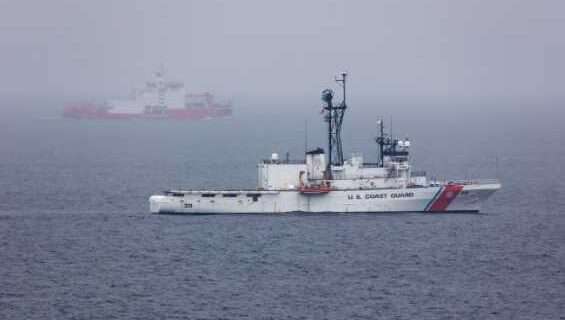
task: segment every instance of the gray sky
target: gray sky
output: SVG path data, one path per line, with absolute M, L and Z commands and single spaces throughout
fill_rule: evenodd
M 226 95 L 248 95 L 252 96 L 317 94 L 321 88 L 330 85 L 333 74 L 343 70 L 350 71 L 352 88 L 359 96 L 504 97 L 530 97 L 542 99 L 562 99 L 565 80 L 565 2 L 545 0 L 472 0 L 450 1 L 446 0 L 304 1 L 209 1 L 128 1 L 0 0 L 0 95 L 29 94 L 59 96 L 126 95 L 132 87 L 142 84 L 163 63 L 172 78 L 183 80 L 193 91 L 210 90 Z

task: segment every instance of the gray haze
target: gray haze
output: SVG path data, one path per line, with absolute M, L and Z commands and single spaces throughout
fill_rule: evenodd
M 538 0 L 534 1 L 503 0 L 491 1 L 468 0 L 462 1 L 434 0 L 402 1 L 390 0 L 364 1 L 65 1 L 1 0 L 0 5 L 0 94 L 7 96 L 31 95 L 65 97 L 125 95 L 131 88 L 142 84 L 162 63 L 172 78 L 183 80 L 192 91 L 212 90 L 225 96 L 259 96 L 310 95 L 331 84 L 331 75 L 345 69 L 351 73 L 351 90 L 358 96 L 464 97 L 529 98 L 554 101 L 563 97 L 565 42 L 565 5 L 563 1 Z
M 564 319 L 565 312 L 565 178 L 564 114 L 565 0 L 401 0 L 347 1 L 293 0 L 265 1 L 65 0 L 0 0 L 0 319 L 159 319 L 163 318 L 236 319 Z M 348 108 L 343 129 L 344 155 L 361 152 L 366 162 L 377 162 L 376 119 L 383 116 L 393 136 L 412 140 L 411 165 L 437 179 L 499 178 L 504 187 L 484 206 L 484 214 L 249 215 L 183 216 L 149 214 L 148 197 L 165 189 L 256 188 L 256 162 L 275 153 L 303 160 L 305 150 L 327 146 L 326 125 L 320 112 L 320 90 L 336 86 L 331 77 L 342 70 L 350 71 Z M 212 90 L 220 100 L 233 99 L 234 117 L 207 121 L 76 121 L 59 116 L 65 104 L 124 96 L 147 80 L 162 63 L 173 79 L 183 80 L 190 91 Z

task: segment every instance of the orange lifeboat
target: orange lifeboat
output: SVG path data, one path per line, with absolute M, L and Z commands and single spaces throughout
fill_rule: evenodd
M 321 184 L 323 185 L 311 185 L 307 186 L 301 185 L 299 188 L 300 193 L 308 195 L 325 194 L 330 192 L 331 188 L 329 183 L 326 184 L 328 185 Z

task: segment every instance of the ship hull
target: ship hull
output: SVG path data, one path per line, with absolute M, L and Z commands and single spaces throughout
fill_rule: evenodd
M 257 191 L 253 190 L 223 191 L 216 190 L 188 191 L 172 191 L 162 195 L 155 195 L 150 197 L 150 212 L 155 213 L 200 214 L 255 213 L 288 213 L 293 212 L 316 213 L 351 213 L 356 212 L 363 213 L 408 212 L 479 212 L 483 203 L 496 191 L 501 187 L 497 182 L 487 184 L 450 184 L 418 188 L 394 189 L 336 190 L 323 194 L 304 194 L 296 190 Z
M 224 108 L 220 107 L 216 108 L 196 108 L 192 109 L 182 108 L 171 108 L 161 113 L 127 112 L 122 112 L 106 109 L 99 107 L 86 105 L 88 106 L 76 106 L 68 107 L 64 110 L 63 115 L 66 118 L 96 120 L 123 120 L 142 119 L 161 120 L 165 119 L 180 120 L 199 120 L 211 118 L 217 118 L 228 117 L 232 115 L 232 112 L 230 108 Z

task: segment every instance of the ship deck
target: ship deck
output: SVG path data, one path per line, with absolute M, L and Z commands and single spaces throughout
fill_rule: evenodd
M 300 192 L 300 189 L 273 189 L 269 190 L 253 189 L 217 189 L 204 189 L 196 190 L 192 189 L 182 190 L 177 189 L 173 190 L 167 190 L 163 191 L 163 195 L 173 196 L 196 195 L 216 194 L 229 196 L 232 195 L 238 195 L 245 194 L 249 195 L 264 194 L 278 194 L 281 192 Z M 457 180 L 445 182 L 434 181 L 427 186 L 418 186 L 420 185 L 409 186 L 405 189 L 414 189 L 436 187 L 448 184 L 457 184 L 469 187 L 473 186 L 480 187 L 491 186 L 500 187 L 500 182 L 496 179 L 477 179 L 473 180 Z M 380 190 L 401 189 L 403 188 L 372 188 L 368 189 L 364 188 L 353 188 L 349 189 L 333 189 L 330 191 L 357 191 Z
M 206 190 L 169 190 L 162 192 L 166 195 L 177 196 L 182 196 L 190 194 L 220 194 L 224 195 L 235 194 L 277 194 L 282 191 L 298 191 L 296 190 L 268 190 L 246 189 L 210 189 Z

